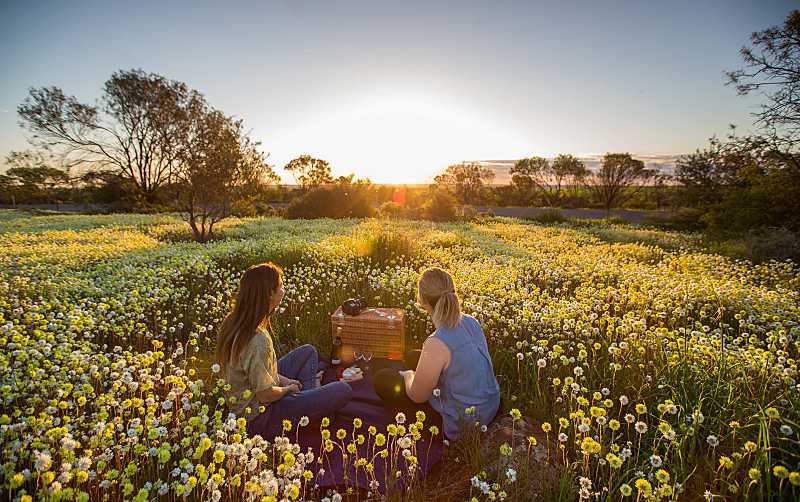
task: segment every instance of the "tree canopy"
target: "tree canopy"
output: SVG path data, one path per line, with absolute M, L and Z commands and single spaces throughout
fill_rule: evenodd
M 332 183 L 334 180 L 332 176 L 330 164 L 324 160 L 315 158 L 309 155 L 302 155 L 285 164 L 284 169 L 292 173 L 297 183 L 305 193 L 309 189 Z
M 462 203 L 472 204 L 477 203 L 484 186 L 489 184 L 493 181 L 495 174 L 491 169 L 487 168 L 476 162 L 464 162 L 448 166 L 445 171 L 436 176 L 434 180 L 437 185 L 451 188 Z
M 102 97 L 93 105 L 82 103 L 75 97 L 66 94 L 58 87 L 30 88 L 28 97 L 17 108 L 21 125 L 32 134 L 30 140 L 35 146 L 57 152 L 68 165 L 86 164 L 109 167 L 132 181 L 147 200 L 154 200 L 158 189 L 171 181 L 184 141 L 186 121 L 192 110 L 206 106 L 202 95 L 185 84 L 154 74 L 135 69 L 116 71 L 104 84 Z

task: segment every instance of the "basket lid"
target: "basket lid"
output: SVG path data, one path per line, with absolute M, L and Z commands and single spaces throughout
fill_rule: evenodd
M 334 321 L 339 320 L 343 321 L 348 320 L 357 320 L 360 322 L 378 322 L 382 323 L 394 321 L 399 322 L 404 319 L 404 310 L 397 308 L 375 307 L 366 309 L 356 316 L 350 316 L 344 313 L 341 306 L 330 316 Z

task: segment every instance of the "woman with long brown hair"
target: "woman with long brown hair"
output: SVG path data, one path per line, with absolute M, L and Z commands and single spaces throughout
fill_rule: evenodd
M 350 401 L 353 389 L 346 382 L 335 382 L 322 386 L 317 382 L 318 354 L 313 345 L 302 345 L 277 360 L 272 338 L 269 332 L 271 317 L 284 297 L 282 271 L 276 264 L 266 263 L 251 267 L 242 276 L 234 307 L 224 320 L 217 340 L 216 357 L 223 370 L 223 374 L 230 387 L 227 400 L 230 408 L 238 416 L 247 418 L 248 432 L 271 438 L 281 433 L 283 420 L 289 419 L 296 424 L 303 415 L 314 420 L 330 415 Z

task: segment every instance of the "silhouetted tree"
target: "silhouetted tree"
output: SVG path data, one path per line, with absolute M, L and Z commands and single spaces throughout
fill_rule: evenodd
M 462 203 L 473 204 L 478 203 L 484 186 L 489 184 L 493 181 L 495 174 L 491 169 L 481 166 L 478 162 L 462 163 L 448 166 L 445 171 L 435 177 L 434 180 L 437 185 L 451 188 Z
M 607 212 L 613 207 L 617 207 L 637 192 L 655 176 L 656 172 L 645 167 L 642 161 L 634 159 L 627 153 L 606 153 L 603 158 L 601 166 L 596 172 L 591 172 L 585 179 L 585 186 Z
M 195 110 L 189 123 L 187 148 L 182 149 L 174 174 L 176 182 L 176 202 L 191 227 L 194 239 L 199 242 L 204 242 L 214 237 L 214 225 L 241 209 L 263 190 L 264 184 L 277 183 L 278 177 L 266 162 L 266 156 L 258 150 L 258 143 L 252 142 L 244 132 L 241 120 L 234 120 L 217 110 L 203 108 Z
M 194 108 L 203 106 L 203 97 L 182 83 L 140 70 L 116 71 L 105 84 L 102 97 L 96 105 L 81 104 L 74 96 L 68 96 L 58 87 L 31 88 L 28 97 L 16 108 L 23 127 L 32 133 L 31 141 L 34 145 L 55 150 L 70 164 L 89 163 L 110 168 L 133 182 L 148 202 L 154 200 L 158 189 L 170 181 L 177 157 L 181 152 L 186 114 Z
M 586 177 L 589 173 L 584 162 L 570 154 L 559 154 L 553 161 L 551 166 L 556 193 L 556 198 L 560 201 L 562 197 L 562 189 L 564 185 L 568 185 L 575 191 L 577 187 L 583 184 Z
M 526 193 L 536 191 L 540 192 L 547 205 L 554 205 L 547 187 L 551 169 L 549 161 L 542 157 L 535 156 L 517 160 L 514 165 L 510 170 L 511 180 L 511 184 L 521 192 Z
M 355 175 L 356 174 L 352 173 L 346 176 L 342 175 L 333 180 L 333 183 L 339 185 L 351 185 L 370 186 L 372 181 L 368 178 L 361 178 L 355 179 Z
M 707 206 L 720 202 L 725 196 L 727 190 L 731 187 L 742 182 L 738 176 L 738 171 L 746 165 L 755 161 L 749 153 L 740 149 L 733 149 L 724 142 L 713 136 L 709 141 L 709 146 L 692 154 L 684 155 L 676 159 L 675 178 L 686 190 L 687 202 L 693 206 Z
M 64 191 L 70 188 L 72 184 L 72 180 L 67 170 L 53 167 L 54 160 L 49 158 L 41 152 L 27 151 L 11 151 L 6 158 L 6 163 L 9 167 L 5 174 L 4 185 L 7 186 L 13 202 L 57 202 Z
M 78 181 L 83 202 L 103 204 L 116 210 L 130 210 L 136 207 L 137 203 L 138 189 L 129 178 L 121 176 L 118 172 L 102 169 L 98 170 L 90 169 L 79 176 Z
M 314 158 L 309 155 L 301 155 L 287 163 L 284 169 L 292 173 L 297 183 L 301 188 L 305 192 L 312 188 L 332 183 L 333 179 L 329 163 L 325 160 Z
M 544 158 L 536 156 L 517 160 L 510 171 L 512 184 L 520 191 L 532 190 L 539 193 L 548 206 L 558 206 L 562 198 L 564 185 L 574 186 L 582 183 L 588 172 L 583 162 L 571 155 L 562 154 L 558 156 L 551 162 Z
M 735 85 L 738 92 L 744 96 L 753 91 L 761 91 L 767 98 L 760 112 L 756 113 L 758 123 L 768 128 L 784 129 L 795 142 L 800 136 L 800 11 L 794 9 L 787 17 L 782 26 L 774 26 L 762 31 L 752 33 L 751 40 L 753 47 L 742 47 L 740 51 L 746 68 L 728 72 L 729 84 Z

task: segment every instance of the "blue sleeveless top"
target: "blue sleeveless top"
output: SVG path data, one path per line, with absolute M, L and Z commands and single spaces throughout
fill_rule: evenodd
M 493 419 L 498 409 L 500 401 L 499 385 L 495 376 L 485 336 L 479 323 L 474 317 L 464 314 L 459 324 L 454 328 L 440 326 L 432 335 L 446 344 L 452 354 L 449 364 L 441 374 L 438 382 L 439 396 L 432 395 L 428 402 L 442 416 L 445 435 L 451 439 L 457 439 L 462 423 L 472 426 L 477 421 L 485 425 Z M 474 413 L 466 415 L 466 409 L 474 406 Z

